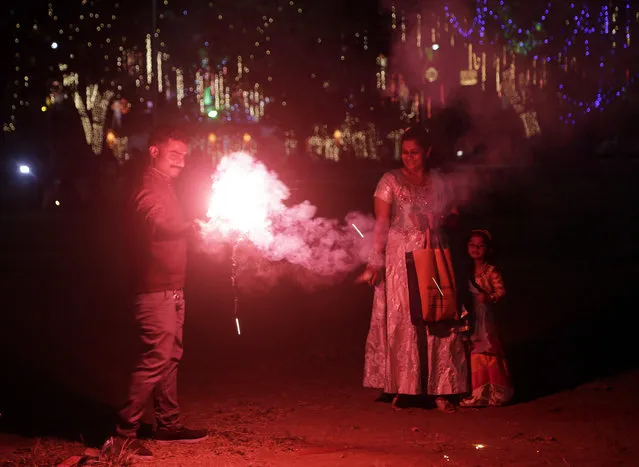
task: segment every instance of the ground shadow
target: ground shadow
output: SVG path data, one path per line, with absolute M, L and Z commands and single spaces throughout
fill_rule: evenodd
M 0 431 L 28 437 L 41 437 L 52 436 L 82 442 L 89 446 L 101 446 L 108 437 L 112 435 L 116 420 L 114 407 L 68 389 L 61 383 L 11 358 L 10 354 L 3 352 L 0 367 L 5 380 L 0 388 Z
M 574 388 L 582 384 L 601 378 L 612 376 L 639 366 L 635 356 L 634 342 L 637 322 L 636 317 L 627 314 L 632 302 L 629 296 L 620 295 L 603 301 L 594 301 L 589 305 L 582 305 L 578 313 L 564 323 L 547 330 L 541 337 L 533 341 L 517 343 L 510 350 L 508 356 L 516 391 L 516 401 L 524 402 Z

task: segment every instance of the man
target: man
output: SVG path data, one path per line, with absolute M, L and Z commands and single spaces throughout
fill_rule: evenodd
M 185 305 L 183 290 L 185 279 L 188 235 L 194 231 L 195 224 L 185 220 L 172 183 L 180 174 L 184 166 L 188 148 L 185 135 L 175 128 L 164 127 L 154 130 L 149 142 L 150 165 L 144 172 L 133 197 L 134 205 L 136 250 L 135 273 L 135 317 L 145 349 L 133 374 L 127 402 L 120 412 L 117 433 L 119 442 L 126 441 L 126 448 L 139 458 L 151 459 L 153 454 L 136 439 L 138 429 L 147 401 L 153 395 L 154 413 L 157 424 L 155 439 L 161 442 L 195 442 L 207 438 L 206 431 L 189 429 L 180 424 L 177 397 L 177 369 L 183 352 L 182 339 Z

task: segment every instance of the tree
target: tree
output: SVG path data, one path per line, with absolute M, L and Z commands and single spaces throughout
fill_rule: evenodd
M 132 85 L 134 78 L 122 71 L 121 60 L 127 47 L 125 28 L 119 27 L 120 11 L 118 2 L 103 2 L 98 0 L 78 2 L 71 4 L 61 3 L 18 5 L 9 13 L 14 22 L 14 45 L 13 56 L 16 75 L 14 94 L 15 98 L 30 105 L 25 112 L 52 111 L 58 108 L 71 105 L 76 109 L 79 119 L 68 123 L 73 128 L 79 120 L 84 132 L 86 141 L 93 153 L 97 155 L 102 153 L 106 117 L 112 99 L 135 89 Z M 57 151 L 65 155 L 69 151 Z M 23 124 L 31 120 L 24 118 Z M 56 125 L 57 130 L 64 126 Z
M 112 99 L 115 94 L 112 90 L 108 89 L 102 93 L 97 84 L 90 84 L 86 86 L 86 102 L 77 89 L 73 92 L 73 98 L 75 106 L 81 118 L 87 142 L 95 154 L 98 155 L 102 153 L 104 135 L 104 131 L 106 120 L 106 114 Z

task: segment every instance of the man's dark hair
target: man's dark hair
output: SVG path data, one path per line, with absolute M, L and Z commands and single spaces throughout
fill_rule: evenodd
M 148 145 L 149 147 L 161 145 L 167 143 L 170 139 L 188 144 L 188 135 L 181 127 L 173 125 L 162 125 L 155 127 L 150 136 Z

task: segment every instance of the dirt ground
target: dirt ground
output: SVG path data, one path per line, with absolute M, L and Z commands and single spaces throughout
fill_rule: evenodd
M 346 373 L 339 362 L 310 362 L 304 371 L 285 374 L 286 370 L 261 370 L 222 375 L 186 374 L 191 384 L 183 385 L 182 398 L 185 420 L 189 425 L 211 429 L 210 438 L 195 445 L 160 445 L 148 440 L 148 446 L 154 451 L 155 460 L 143 464 L 162 466 L 328 466 L 332 465 L 365 466 L 538 466 L 542 465 L 597 466 L 636 465 L 639 406 L 636 395 L 639 381 L 639 372 L 635 371 L 596 381 L 540 399 L 497 409 L 464 409 L 451 415 L 421 406 L 398 410 L 387 404 L 374 402 L 378 391 L 363 389 L 358 384 L 357 367 Z M 83 453 L 85 445 L 58 437 L 26 437 L 9 434 L 0 434 L 0 466 L 50 466 Z

